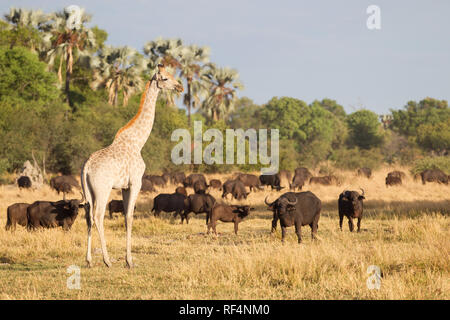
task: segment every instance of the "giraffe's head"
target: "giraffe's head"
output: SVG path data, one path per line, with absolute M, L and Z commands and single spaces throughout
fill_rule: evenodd
M 176 80 L 172 74 L 166 70 L 164 65 L 160 64 L 158 66 L 158 71 L 153 78 L 153 80 L 156 80 L 158 88 L 162 89 L 171 90 L 175 90 L 179 92 L 183 92 L 184 89 L 182 84 Z

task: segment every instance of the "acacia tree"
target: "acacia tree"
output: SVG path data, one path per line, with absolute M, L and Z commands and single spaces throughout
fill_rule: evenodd
M 53 13 L 51 16 L 52 20 L 50 24 L 50 29 L 47 34 L 47 38 L 51 43 L 50 48 L 47 53 L 48 62 L 49 66 L 53 66 L 57 57 L 59 59 L 58 78 L 60 83 L 62 83 L 62 69 L 63 61 L 65 61 L 65 87 L 66 101 L 72 106 L 70 98 L 70 81 L 73 69 L 74 61 L 75 60 L 74 56 L 79 56 L 84 54 L 84 50 L 95 46 L 95 37 L 93 33 L 90 29 L 86 28 L 84 24 L 90 21 L 91 16 L 85 13 L 84 9 L 81 9 L 80 20 L 80 24 L 73 27 L 69 27 L 70 19 L 69 21 L 70 15 L 65 9 L 61 12 Z M 88 49 L 85 54 L 89 54 Z
M 202 79 L 206 82 L 206 87 L 208 92 L 207 97 L 202 104 L 202 110 L 205 116 L 211 120 L 216 121 L 227 116 L 234 109 L 237 97 L 237 90 L 242 90 L 243 86 L 239 81 L 239 74 L 237 70 L 226 67 L 222 68 L 218 67 L 214 64 L 211 63 L 206 65 L 206 69 L 202 75 Z
M 100 50 L 98 55 L 90 59 L 90 67 L 94 69 L 94 79 L 91 83 L 92 89 L 96 90 L 100 87 L 104 87 L 108 92 L 108 103 L 112 105 L 117 105 L 119 92 L 122 91 L 123 95 L 123 105 L 126 106 L 131 95 L 142 89 L 143 85 L 143 81 L 141 75 L 147 62 L 144 59 L 136 50 L 127 46 L 115 48 L 107 46 Z

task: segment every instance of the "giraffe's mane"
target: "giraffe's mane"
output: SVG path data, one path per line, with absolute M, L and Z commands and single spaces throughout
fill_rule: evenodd
M 134 123 L 139 117 L 142 112 L 143 108 L 146 98 L 147 92 L 151 83 L 151 81 L 148 81 L 146 85 L 143 93 L 141 99 L 139 108 L 137 113 L 136 114 L 126 125 L 119 129 L 115 136 L 115 139 L 117 139 L 120 134 L 125 130 L 134 124 Z

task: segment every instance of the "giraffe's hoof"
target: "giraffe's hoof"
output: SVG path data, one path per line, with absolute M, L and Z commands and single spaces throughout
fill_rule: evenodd
M 111 262 L 108 260 L 104 260 L 105 265 L 109 268 L 112 266 Z
M 134 266 L 133 262 L 129 261 L 126 262 L 127 268 L 132 269 Z
M 92 268 L 92 265 L 91 261 L 87 261 L 87 266 L 88 268 Z

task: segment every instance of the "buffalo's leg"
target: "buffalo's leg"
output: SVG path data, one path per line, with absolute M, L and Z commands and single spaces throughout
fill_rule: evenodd
M 274 213 L 273 216 L 272 224 L 271 233 L 274 233 L 275 232 L 277 227 L 278 217 L 276 213 Z
M 298 240 L 299 245 L 302 241 L 301 236 L 301 224 L 297 223 L 295 223 L 295 231 L 297 235 L 298 239 Z
M 239 222 L 237 221 L 235 221 L 234 224 L 234 229 L 236 236 L 238 232 L 238 226 Z
M 361 219 L 363 218 L 359 217 L 358 216 L 357 227 L 357 232 L 360 232 Z
M 340 213 L 339 214 L 339 226 L 341 231 L 342 231 L 342 227 L 344 215 Z
M 284 243 L 285 241 L 286 231 L 286 227 L 282 226 L 281 225 L 282 237 L 281 241 Z
M 354 228 L 353 218 L 351 217 L 347 218 L 349 219 L 348 223 L 350 232 L 353 232 Z

